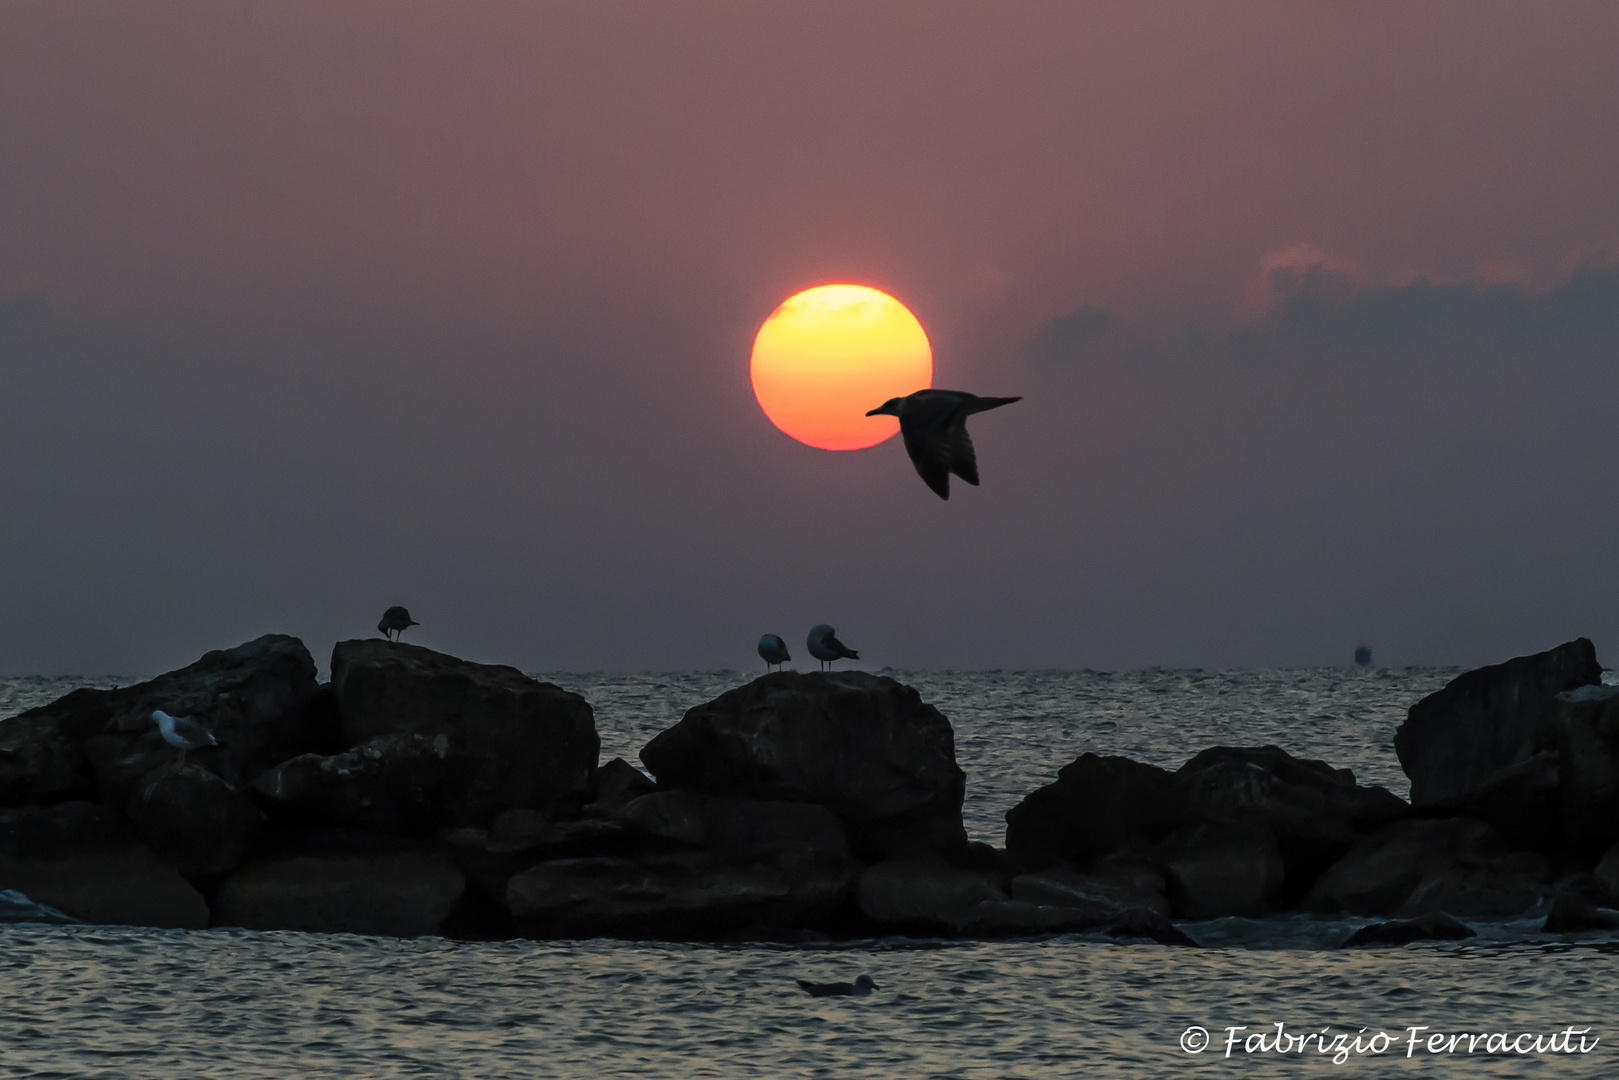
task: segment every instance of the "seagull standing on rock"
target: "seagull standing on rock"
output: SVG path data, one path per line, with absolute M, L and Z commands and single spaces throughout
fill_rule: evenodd
M 155 709 L 150 717 L 157 725 L 162 738 L 169 745 L 182 751 L 178 766 L 183 768 L 187 752 L 208 747 L 216 747 L 221 745 L 212 733 L 191 717 L 175 717 L 161 709 Z
M 819 624 L 810 630 L 807 641 L 807 649 L 812 656 L 827 665 L 841 658 L 858 659 L 860 654 L 841 643 L 836 637 L 834 628 L 826 624 Z
M 967 416 L 1019 401 L 1020 397 L 990 398 L 957 391 L 925 389 L 903 397 L 893 398 L 865 415 L 892 415 L 899 419 L 904 444 L 916 470 L 927 485 L 942 499 L 949 499 L 949 477 L 952 473 L 976 487 L 979 481 L 974 450 L 965 426 Z
M 403 630 L 411 626 L 419 625 L 410 615 L 405 607 L 396 605 L 387 609 L 378 624 L 378 631 L 391 640 L 397 640 L 397 635 L 402 635 Z
M 791 659 L 784 641 L 778 634 L 764 634 L 758 642 L 758 654 L 767 662 L 767 673 L 771 665 L 781 665 Z

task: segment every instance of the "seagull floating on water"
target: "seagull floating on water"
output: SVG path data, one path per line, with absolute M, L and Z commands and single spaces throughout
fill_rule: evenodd
M 378 631 L 391 640 L 397 640 L 397 635 L 401 635 L 404 629 L 419 624 L 412 619 L 407 609 L 402 606 L 392 606 L 386 610 L 378 624 Z
M 891 415 L 899 419 L 905 448 L 921 478 L 942 499 L 949 498 L 949 477 L 952 473 L 976 487 L 979 481 L 974 450 L 965 426 L 968 416 L 1019 401 L 1021 397 L 990 398 L 957 391 L 925 389 L 903 397 L 897 397 L 868 412 L 866 416 Z
M 828 664 L 841 658 L 858 659 L 859 653 L 847 647 L 836 638 L 834 628 L 826 624 L 819 624 L 810 630 L 807 640 L 807 649 L 814 658 Z
M 162 738 L 169 745 L 182 751 L 179 761 L 183 767 L 186 752 L 209 747 L 216 747 L 221 745 L 212 733 L 191 717 L 176 717 L 161 709 L 155 709 L 150 717 L 157 725 Z
M 771 665 L 781 665 L 791 659 L 784 641 L 778 634 L 764 634 L 758 642 L 758 654 L 767 662 L 767 671 Z
M 838 996 L 869 996 L 874 990 L 881 989 L 868 975 L 862 974 L 852 984 L 848 982 L 816 983 L 801 979 L 796 980 L 798 985 L 813 997 Z

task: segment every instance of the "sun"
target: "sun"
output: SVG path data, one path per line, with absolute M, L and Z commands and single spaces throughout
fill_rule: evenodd
M 810 446 L 831 450 L 852 450 L 874 446 L 898 432 L 898 420 L 888 416 L 868 417 L 863 414 L 891 398 L 930 387 L 932 379 L 932 351 L 923 327 L 903 304 L 882 291 L 861 285 L 831 284 L 804 290 L 785 301 L 765 320 L 756 337 L 751 360 L 751 383 L 763 412 L 782 432 Z

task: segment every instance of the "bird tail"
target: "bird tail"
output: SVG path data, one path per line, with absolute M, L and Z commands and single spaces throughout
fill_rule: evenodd
M 843 656 L 849 659 L 859 659 L 859 655 L 857 651 L 845 648 Z
M 978 397 L 967 406 L 964 412 L 968 415 L 975 414 L 1019 401 L 1021 396 L 995 398 L 985 397 Z
M 809 981 L 801 979 L 795 980 L 799 986 L 807 992 L 812 991 L 814 984 Z

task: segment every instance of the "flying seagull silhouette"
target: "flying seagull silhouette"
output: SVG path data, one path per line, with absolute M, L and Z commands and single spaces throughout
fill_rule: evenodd
M 816 983 L 800 979 L 795 982 L 813 997 L 838 996 L 869 996 L 874 990 L 881 989 L 868 975 L 862 974 L 852 984 L 848 982 Z
M 221 745 L 212 733 L 191 717 L 175 717 L 161 709 L 155 709 L 150 717 L 157 725 L 161 736 L 167 744 L 182 751 L 178 764 L 183 768 L 186 753 L 192 750 Z
M 758 654 L 767 662 L 767 671 L 771 665 L 781 665 L 791 659 L 784 641 L 778 634 L 764 634 L 758 642 Z
M 841 658 L 858 659 L 860 654 L 841 643 L 836 637 L 834 628 L 826 624 L 819 624 L 812 628 L 807 639 L 807 648 L 811 655 L 818 660 L 829 663 Z
M 378 631 L 393 640 L 397 640 L 396 635 L 401 635 L 404 629 L 419 624 L 412 619 L 407 609 L 402 606 L 392 606 L 385 611 L 377 627 Z
M 924 389 L 903 397 L 897 397 L 868 412 L 866 416 L 891 415 L 899 419 L 905 447 L 920 477 L 942 499 L 949 498 L 949 475 L 953 473 L 968 483 L 977 486 L 979 481 L 974 450 L 965 426 L 968 416 L 1018 401 L 1020 397 L 989 398 L 958 391 Z

